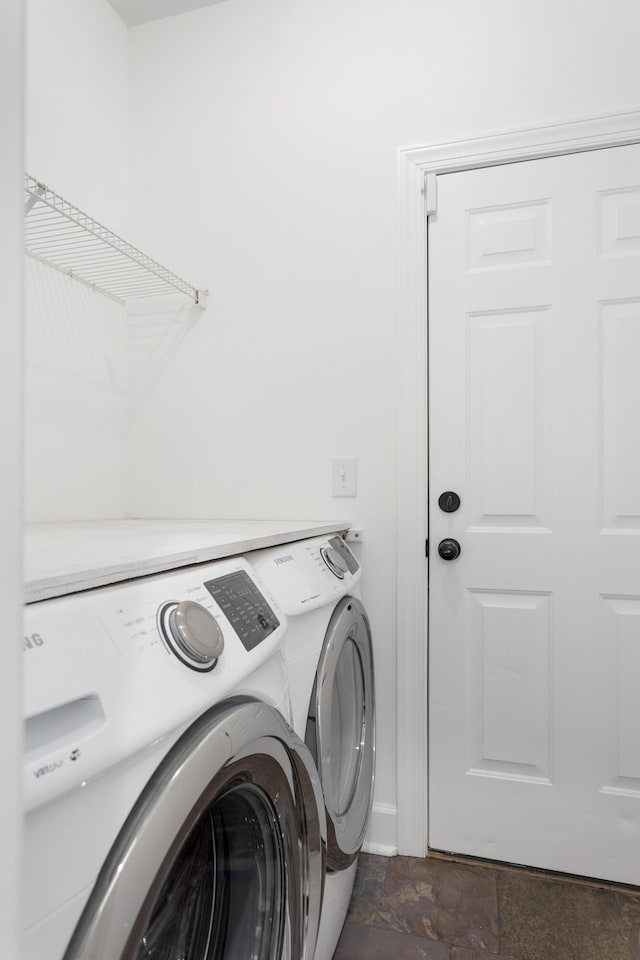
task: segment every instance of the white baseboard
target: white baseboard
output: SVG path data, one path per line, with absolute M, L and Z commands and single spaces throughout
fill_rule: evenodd
M 397 807 L 393 805 L 380 803 L 373 803 L 370 819 L 362 850 L 366 853 L 387 856 L 394 856 L 398 853 L 397 836 Z

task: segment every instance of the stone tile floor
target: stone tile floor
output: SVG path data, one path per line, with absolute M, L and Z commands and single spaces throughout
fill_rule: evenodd
M 619 889 L 608 885 L 587 884 L 523 870 L 446 861 L 432 858 L 424 860 L 405 857 L 388 858 L 363 854 L 360 858 L 351 906 L 334 960 L 640 960 L 640 891 Z

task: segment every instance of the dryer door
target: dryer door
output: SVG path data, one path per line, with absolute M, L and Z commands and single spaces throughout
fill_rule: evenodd
M 308 750 L 273 707 L 247 698 L 235 698 L 210 710 L 188 729 L 164 759 L 137 802 L 108 855 L 63 960 L 278 960 L 313 960 L 323 890 L 325 838 L 321 788 Z
M 329 624 L 321 654 L 311 701 L 306 733 L 306 742 L 313 755 L 320 774 L 327 816 L 327 864 L 330 869 L 343 870 L 353 862 L 362 846 L 373 794 L 375 739 L 374 671 L 370 625 L 364 608 L 360 600 L 347 596 L 337 605 Z

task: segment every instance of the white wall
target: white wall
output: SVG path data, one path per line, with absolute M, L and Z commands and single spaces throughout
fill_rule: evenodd
M 378 673 L 378 841 L 394 840 L 386 824 L 395 802 L 395 359 L 397 186 L 397 147 L 478 136 L 512 128 L 636 108 L 640 103 L 640 74 L 636 66 L 640 11 L 635 1 L 475 0 L 435 4 L 417 0 L 236 0 L 131 30 L 130 45 L 131 228 L 138 242 L 196 283 L 211 287 L 210 308 L 196 320 L 174 314 L 149 318 L 133 331 L 139 365 L 143 341 L 160 362 L 150 362 L 136 399 L 131 438 L 131 506 L 134 514 L 207 516 L 346 517 L 364 525 L 365 598 L 374 624 Z M 359 458 L 359 494 L 356 500 L 331 499 L 329 461 L 336 454 Z M 163 350 L 173 336 L 175 349 Z
M 115 231 L 126 236 L 128 215 L 127 127 L 128 31 L 107 0 L 30 0 L 27 5 L 26 146 L 26 165 L 28 172 Z
M 30 257 L 26 258 L 26 344 L 25 401 L 26 440 L 25 473 L 25 511 L 28 522 L 123 517 L 127 509 L 127 421 L 128 413 L 126 312 L 122 305 Z
M 26 280 L 27 305 L 25 509 L 28 521 L 124 516 L 126 511 L 127 483 L 127 395 L 126 319 L 124 307 L 28 257 Z M 118 233 L 127 234 L 127 30 L 106 0 L 29 0 L 27 28 L 27 170 L 51 188 Z
M 2 467 L 0 477 L 0 604 L 2 611 L 4 640 L 2 666 L 0 673 L 0 739 L 2 758 L 2 794 L 0 806 L 0 917 L 3 956 L 19 958 L 20 954 L 21 924 L 20 878 L 21 874 L 21 755 L 22 749 L 21 695 L 22 495 L 22 352 L 23 304 L 22 281 L 22 209 L 21 194 L 23 151 L 23 8 L 21 0 L 5 0 L 0 7 L 0 193 L 0 281 L 3 292 L 3 327 L 2 332 L 3 374 L 0 380 L 0 435 L 2 439 Z

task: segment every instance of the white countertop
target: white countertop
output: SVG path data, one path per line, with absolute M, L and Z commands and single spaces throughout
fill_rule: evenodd
M 30 603 L 136 577 L 160 572 L 306 538 L 346 530 L 351 526 L 348 521 L 302 521 L 128 519 L 27 524 L 25 532 L 25 602 Z

